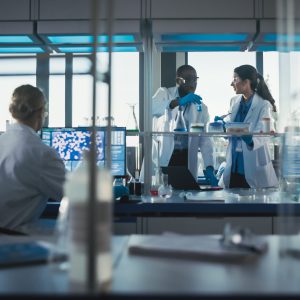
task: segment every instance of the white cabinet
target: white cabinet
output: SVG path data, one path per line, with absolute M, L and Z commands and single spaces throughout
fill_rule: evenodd
M 235 227 L 245 228 L 249 228 L 253 233 L 258 234 L 272 234 L 272 217 L 240 217 L 218 218 L 210 218 L 182 217 L 150 217 L 144 219 L 143 233 L 148 234 L 160 234 L 167 231 L 183 234 L 222 234 L 225 224 L 228 223 Z
M 114 218 L 113 227 L 113 234 L 116 235 L 123 235 L 140 234 L 142 233 L 141 218 L 137 217 L 122 217 L 118 218 L 116 217 Z
M 274 234 L 299 234 L 300 232 L 300 217 L 275 217 L 273 218 L 274 226 Z

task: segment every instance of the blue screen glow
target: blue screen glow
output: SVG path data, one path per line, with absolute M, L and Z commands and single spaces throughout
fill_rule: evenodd
M 75 170 L 82 158 L 82 154 L 84 150 L 89 150 L 91 142 L 91 134 L 89 128 L 42 128 L 42 139 L 45 144 L 55 149 L 65 164 L 66 168 L 70 171 Z M 126 176 L 126 127 L 112 127 L 111 146 L 111 167 L 113 176 Z M 105 143 L 107 132 L 105 127 L 97 130 L 96 134 L 97 156 L 97 165 L 103 166 L 106 159 L 105 148 Z

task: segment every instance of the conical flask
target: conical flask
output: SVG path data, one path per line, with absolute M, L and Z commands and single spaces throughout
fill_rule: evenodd
M 175 121 L 175 126 L 174 131 L 177 132 L 187 132 L 187 129 L 183 114 L 183 111 L 181 106 L 179 106 Z M 179 134 L 174 136 L 174 148 L 175 150 L 179 150 L 181 151 L 188 148 L 188 136 L 186 135 Z
M 136 103 L 127 103 L 129 107 L 129 112 L 126 124 L 126 129 L 132 131 L 139 131 L 138 123 L 137 118 L 135 113 L 135 109 Z
M 177 131 L 186 132 L 187 130 L 186 124 L 184 119 L 182 107 L 180 106 L 179 105 L 178 111 L 176 116 L 175 125 L 174 131 Z

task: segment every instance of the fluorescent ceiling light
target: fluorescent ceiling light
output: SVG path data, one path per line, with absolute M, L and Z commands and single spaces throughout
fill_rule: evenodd
M 289 47 L 285 46 L 278 45 L 258 45 L 255 49 L 255 51 L 260 52 L 274 51 L 281 52 L 285 52 L 300 51 L 300 46 Z
M 246 41 L 248 36 L 248 34 L 162 34 L 161 37 L 161 41 L 165 42 L 176 41 L 183 41 L 188 42 L 186 41 L 195 42 L 237 42 Z
M 52 36 L 47 36 L 48 40 L 53 44 L 89 44 L 93 43 L 93 36 L 89 35 L 62 35 L 54 36 L 50 35 Z M 130 43 L 135 42 L 135 37 L 132 35 L 114 35 L 112 38 L 112 42 L 117 43 Z M 98 43 L 108 43 L 110 38 L 106 35 L 101 35 L 99 36 L 98 37 Z
M 20 43 L 21 44 L 28 43 L 32 44 L 33 42 L 33 41 L 29 36 L 23 35 L 11 35 L 13 36 L 5 35 L 1 35 L 0 38 L 0 44 L 16 44 Z
M 225 51 L 242 51 L 241 48 L 241 46 L 237 45 L 205 45 L 185 46 L 173 46 L 167 45 L 169 46 L 162 46 L 162 50 L 165 52 L 206 52 Z
M 43 53 L 45 52 L 42 48 L 38 47 L 0 47 L 0 53 Z
M 282 42 L 286 43 L 290 42 L 299 43 L 300 41 L 300 34 L 291 35 L 283 34 L 265 34 L 263 38 L 264 42 Z
M 67 53 L 90 53 L 93 51 L 93 47 L 58 47 L 58 49 L 60 52 Z M 112 52 L 138 52 L 137 47 L 133 46 L 114 46 L 116 47 L 112 47 Z M 99 47 L 98 46 L 97 51 L 102 52 L 108 52 L 109 48 L 107 47 Z

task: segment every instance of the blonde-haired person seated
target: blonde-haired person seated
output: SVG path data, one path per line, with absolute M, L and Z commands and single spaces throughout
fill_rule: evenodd
M 14 90 L 9 108 L 9 110 L 16 122 L 15 124 L 10 125 L 6 132 L 0 137 L 0 227 L 14 229 L 19 226 L 29 224 L 37 220 L 43 211 L 49 198 L 61 200 L 63 193 L 63 185 L 65 178 L 65 169 L 63 161 L 61 160 L 55 150 L 44 144 L 37 133 L 42 127 L 46 113 L 45 108 L 46 102 L 45 97 L 41 90 L 30 85 L 22 85 Z

